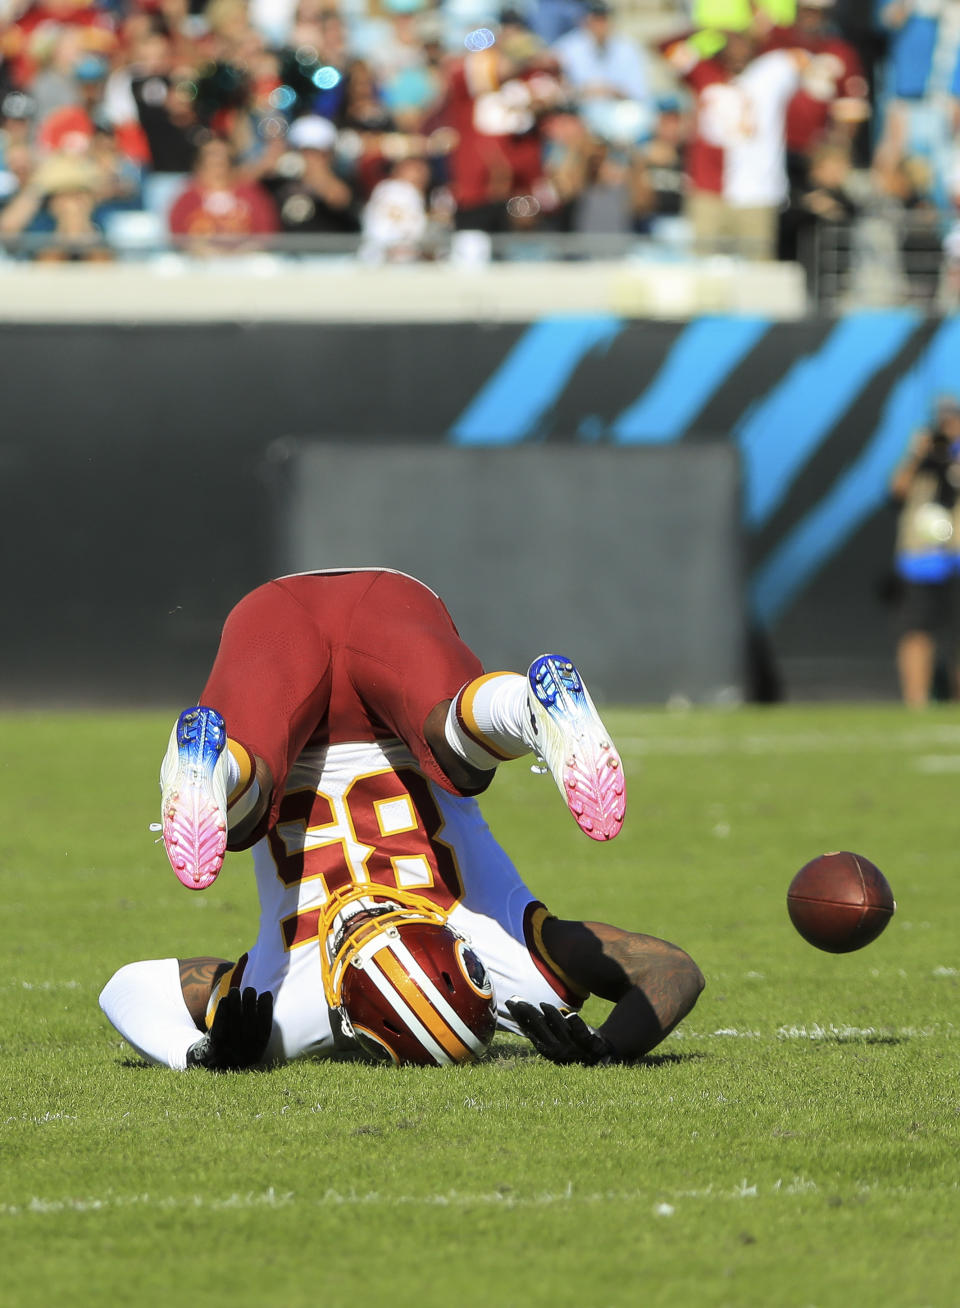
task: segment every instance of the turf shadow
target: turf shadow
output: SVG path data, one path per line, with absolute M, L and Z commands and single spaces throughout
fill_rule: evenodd
M 682 1065 L 709 1058 L 709 1054 L 704 1051 L 691 1051 L 683 1053 L 673 1053 L 649 1054 L 640 1061 L 640 1065 L 647 1066 Z

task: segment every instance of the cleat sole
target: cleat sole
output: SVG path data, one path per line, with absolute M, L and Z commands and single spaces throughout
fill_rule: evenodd
M 196 708 L 182 712 L 176 728 L 177 757 L 175 774 L 166 787 L 161 826 L 163 840 L 172 869 L 182 884 L 192 889 L 205 889 L 212 885 L 222 867 L 227 841 L 225 816 L 216 798 L 212 775 L 226 743 L 226 731 L 222 717 L 212 709 Z
M 586 835 L 599 842 L 614 838 L 622 828 L 625 812 L 625 786 L 621 761 L 572 662 L 562 656 L 546 655 L 535 661 L 529 673 L 530 690 L 543 714 L 545 731 L 553 734 L 556 764 L 550 768 L 572 815 Z

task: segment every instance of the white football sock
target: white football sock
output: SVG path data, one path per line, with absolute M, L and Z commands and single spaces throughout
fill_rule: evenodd
M 530 751 L 522 733 L 527 701 L 527 679 L 519 674 L 508 672 L 493 672 L 468 683 L 451 703 L 445 725 L 445 735 L 448 743 L 457 754 L 475 767 L 488 770 L 497 766 L 500 762 L 520 757 Z
M 243 746 L 228 737 L 225 749 L 215 764 L 213 774 L 216 783 L 222 781 L 226 794 L 228 829 L 239 826 L 256 807 L 261 794 L 252 756 Z M 173 726 L 164 760 L 161 765 L 160 780 L 162 789 L 176 774 L 178 754 L 178 722 Z
M 188 1011 L 181 988 L 179 962 L 176 958 L 133 962 L 120 968 L 102 990 L 99 999 L 101 1009 L 119 1033 L 145 1060 L 185 1071 L 187 1050 L 202 1037 Z
M 227 772 L 227 814 L 228 830 L 237 827 L 254 809 L 260 797 L 260 790 L 252 760 L 248 752 L 236 742 L 228 738 L 225 752 Z
M 244 772 L 249 780 L 249 764 L 245 768 L 241 766 L 242 756 L 238 754 L 237 747 L 231 747 L 232 743 L 228 738 L 227 745 L 227 782 L 226 787 L 228 796 L 232 797 L 235 791 L 239 791 L 244 781 Z

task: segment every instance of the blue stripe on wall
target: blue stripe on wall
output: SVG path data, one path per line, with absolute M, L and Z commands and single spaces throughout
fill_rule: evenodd
M 691 322 L 673 345 L 662 367 L 642 395 L 616 418 L 611 427 L 611 435 L 616 442 L 657 444 L 675 441 L 688 429 L 710 398 L 770 327 L 767 318 L 745 317 L 706 317 Z
M 623 328 L 623 321 L 617 317 L 598 315 L 585 317 L 553 317 L 531 325 L 450 429 L 450 438 L 455 444 L 501 446 L 518 442 L 534 434 L 538 423 L 559 397 L 573 372 L 587 353 L 600 348 L 608 348 Z
M 856 314 L 837 324 L 817 354 L 801 360 L 790 369 L 781 383 L 750 408 L 733 433 L 744 457 L 744 512 L 747 525 L 754 529 L 763 525 L 778 508 L 795 478 L 875 373 L 892 360 L 918 325 L 919 317 L 908 310 Z
M 753 612 L 763 625 L 772 625 L 820 568 L 886 500 L 890 476 L 904 453 L 911 431 L 929 419 L 931 402 L 943 393 L 957 393 L 960 388 L 960 319 L 945 321 L 913 368 L 893 387 L 880 423 L 861 453 L 825 496 L 786 537 L 755 572 L 749 588 Z

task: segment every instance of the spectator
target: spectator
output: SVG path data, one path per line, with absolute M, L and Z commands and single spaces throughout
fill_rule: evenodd
M 64 82 L 65 93 L 56 107 L 43 110 L 43 100 L 38 98 L 37 139 L 45 149 L 61 149 L 66 136 L 76 133 L 89 140 L 97 129 L 113 130 L 104 100 L 106 82 L 110 69 L 106 60 L 97 55 L 84 55 L 70 67 L 69 75 Z M 79 148 L 84 148 L 86 140 L 79 143 Z M 47 97 L 46 104 L 51 104 L 51 98 Z
M 50 23 L 35 29 L 30 38 L 29 48 L 36 70 L 30 80 L 30 91 L 35 101 L 37 118 L 40 122 L 53 111 L 75 104 L 78 98 L 74 78 L 75 69 L 83 55 L 83 36 L 81 28 Z
M 285 41 L 268 47 L 262 32 L 249 22 L 245 41 L 249 51 L 236 60 L 238 69 L 247 73 L 270 98 L 271 107 L 290 118 L 313 113 L 336 121 L 341 111 L 345 92 L 345 81 L 350 63 L 345 24 L 339 13 L 325 0 L 300 0 Z M 272 63 L 277 73 L 272 85 L 268 87 L 263 72 Z
M 112 258 L 95 213 L 98 202 L 99 173 L 95 162 L 84 154 L 58 153 L 50 156 L 40 164 L 0 215 L 0 234 L 7 239 L 41 235 L 45 239 L 33 255 L 37 260 L 51 262 L 104 261 Z
M 193 78 L 195 70 L 177 65 L 174 43 L 164 23 L 153 20 L 138 36 L 130 60 L 109 77 L 104 96 L 105 109 L 117 130 L 127 130 L 134 124 L 139 124 L 146 159 L 152 175 L 171 178 L 158 204 L 164 208 L 167 194 L 178 189 L 193 165 L 200 141 L 206 138 L 208 131 L 197 112 L 197 86 Z
M 711 101 L 719 93 L 712 88 L 724 86 L 746 68 L 754 49 L 752 39 L 730 30 L 717 51 L 705 56 L 690 35 L 668 39 L 658 47 L 674 73 L 688 86 L 694 97 L 694 118 L 686 158 L 687 176 L 685 190 L 684 214 L 691 226 L 696 252 L 712 252 L 723 228 L 724 152 L 709 130 Z
M 888 34 L 881 24 L 878 11 L 888 0 L 835 0 L 830 13 L 831 21 L 837 32 L 856 50 L 867 85 L 867 96 L 871 114 L 866 128 L 858 132 L 854 141 L 854 166 L 858 169 L 868 166 L 875 143 L 871 136 L 870 126 L 877 123 L 879 132 L 881 116 L 878 112 L 880 86 L 883 79 L 883 68 L 888 48 Z
M 801 84 L 789 103 L 786 119 L 786 140 L 791 181 L 802 183 L 807 161 L 817 146 L 840 135 L 851 138 L 871 114 L 868 89 L 859 55 L 855 48 L 838 34 L 832 24 L 835 0 L 799 0 L 796 9 L 796 20 L 790 27 L 774 27 L 764 42 L 764 49 L 802 49 L 813 57 L 803 70 Z
M 201 52 L 193 51 L 186 68 L 177 72 L 186 84 L 192 80 L 195 86 L 195 107 L 200 120 L 216 134 L 232 139 L 240 120 L 249 114 L 253 97 L 269 81 L 271 91 L 280 81 L 279 61 L 276 54 L 266 51 L 262 36 L 250 22 L 246 0 L 211 0 L 205 11 L 205 20 L 209 30 Z M 196 70 L 192 78 L 184 75 L 192 65 Z
M 455 225 L 462 230 L 474 229 L 494 233 L 512 229 L 518 220 L 528 226 L 530 217 L 556 208 L 559 200 L 546 174 L 544 125 L 563 103 L 564 94 L 557 68 L 531 32 L 468 54 L 451 67 L 444 106 L 437 116 L 438 123 L 455 131 L 456 145 L 450 156 L 450 189 L 456 206 Z
M 435 70 L 429 63 L 423 40 L 425 0 L 386 0 L 387 21 L 382 24 L 375 38 L 368 41 L 364 51 L 365 58 L 381 90 L 383 101 L 400 125 L 412 130 L 418 129 L 425 111 L 435 103 L 443 89 Z
M 138 164 L 127 154 L 116 134 L 107 128 L 97 128 L 89 144 L 89 156 L 97 167 L 99 180 L 97 188 L 98 206 L 96 216 L 98 223 L 104 223 L 115 212 L 142 208 L 142 171 Z
M 650 98 L 650 78 L 645 59 L 635 43 L 615 33 L 613 29 L 613 12 L 606 0 L 588 0 L 580 26 L 559 39 L 552 47 L 566 78 L 581 101 L 593 98 L 624 98 L 644 102 Z
M 36 113 L 36 104 L 32 96 L 20 90 L 10 90 L 0 100 L 0 150 L 11 143 L 27 143 L 33 138 Z
M 921 157 L 892 158 L 883 150 L 878 150 L 872 172 L 874 192 L 872 210 L 888 222 L 896 261 L 895 278 L 897 284 L 905 288 L 906 298 L 924 308 L 932 308 L 940 280 L 942 244 L 941 215 L 932 198 L 932 171 L 928 160 Z
M 9 91 L 0 101 L 0 209 L 24 187 L 34 167 L 34 152 L 32 144 L 34 103 L 31 97 L 20 91 Z
M 804 269 L 811 294 L 835 297 L 848 288 L 851 267 L 852 229 L 859 210 L 851 188 L 852 160 L 850 146 L 826 142 L 815 149 L 810 160 L 806 178 L 792 189 L 790 204 L 781 223 L 781 258 L 788 243 L 791 250 L 788 257 L 797 259 Z
M 714 58 L 702 59 L 689 41 L 666 43 L 665 54 L 696 95 L 696 123 L 688 154 L 689 184 L 685 209 L 699 253 L 727 251 L 752 259 L 771 259 L 776 254 L 778 214 L 788 195 L 785 124 L 787 107 L 799 85 L 800 70 L 811 58 L 803 51 L 774 50 L 756 57 L 757 42 L 748 33 L 728 33 L 723 49 Z
M 397 121 L 382 99 L 379 86 L 365 60 L 352 60 L 349 70 L 342 113 L 339 122 L 340 132 L 338 150 L 342 158 L 350 163 L 350 178 L 360 201 L 366 201 L 377 184 L 388 176 L 392 164 L 399 154 L 407 156 L 409 139 L 417 139 L 417 149 L 423 149 L 425 139 L 421 133 L 414 133 L 409 137 L 401 132 Z
M 235 103 L 225 112 L 221 112 L 222 132 L 229 140 L 239 165 L 250 180 L 258 180 L 264 172 L 268 172 L 284 149 L 284 140 L 288 126 L 288 116 L 279 106 L 279 98 L 287 99 L 291 93 L 283 84 L 280 52 L 257 47 L 244 62 L 246 66 L 243 81 L 236 89 Z
M 528 18 L 531 30 L 548 46 L 552 45 L 563 36 L 577 28 L 583 19 L 584 11 L 583 0 L 533 0 L 527 8 Z
M 802 257 L 810 276 L 813 233 L 844 243 L 856 213 L 885 224 L 902 295 L 925 308 L 933 303 L 934 272 L 925 265 L 942 262 L 940 229 L 952 195 L 949 179 L 954 126 L 960 127 L 960 72 L 950 0 L 895 0 L 882 11 L 891 39 L 891 109 L 866 198 L 850 183 L 845 151 L 852 136 L 861 143 L 868 95 L 856 51 L 832 29 L 835 0 L 697 0 L 690 11 L 702 31 L 666 44 L 684 54 L 674 66 L 693 91 L 695 115 L 678 103 L 657 114 L 652 97 L 654 78 L 644 49 L 617 31 L 617 11 L 605 0 L 523 0 L 498 14 L 496 0 L 373 0 L 341 10 L 333 0 L 31 0 L 1 34 L 0 99 L 12 112 L 0 114 L 0 205 L 14 206 L 35 172 L 26 141 L 56 155 L 73 145 L 96 166 L 93 225 L 110 209 L 144 204 L 165 219 L 172 197 L 185 189 L 197 152 L 210 135 L 228 140 L 235 160 L 230 187 L 265 182 L 280 202 L 283 232 L 358 232 L 362 209 L 381 182 L 403 180 L 407 158 L 429 159 L 428 215 L 446 194 L 456 227 L 486 230 L 635 230 L 674 235 L 693 227 L 697 249 L 771 255 L 770 224 L 787 193 L 778 132 L 786 132 L 792 206 L 780 255 Z M 286 132 L 302 120 L 306 136 L 340 131 L 336 151 L 293 145 Z M 944 260 L 943 303 L 960 294 L 960 258 Z M 52 229 L 51 194 L 45 194 L 25 230 Z M 803 50 L 798 84 L 783 52 Z M 781 99 L 789 83 L 797 85 L 781 123 Z M 742 132 L 745 111 L 761 130 Z M 480 49 L 488 23 L 497 41 Z M 466 57 L 458 44 L 472 33 Z M 44 112 L 29 116 L 37 98 Z
M 685 203 L 687 150 L 690 128 L 689 115 L 676 97 L 666 97 L 660 102 L 651 135 L 639 148 L 639 154 L 647 173 L 652 191 L 652 218 L 675 219 L 683 213 Z
M 949 184 L 955 132 L 960 122 L 957 103 L 960 96 L 960 60 L 952 0 L 894 0 L 880 9 L 880 21 L 888 33 L 889 43 L 883 111 L 883 130 L 877 153 L 893 161 L 920 153 L 929 158 L 933 166 L 934 198 L 941 208 L 949 202 Z
M 360 228 L 357 198 L 352 186 L 336 169 L 334 157 L 337 136 L 336 127 L 327 119 L 309 114 L 295 120 L 289 130 L 286 143 L 289 148 L 277 161 L 273 172 L 263 177 L 263 183 L 271 196 L 278 212 L 282 231 L 291 234 L 320 234 L 341 235 L 359 232 Z
M 169 229 L 179 245 L 190 254 L 207 257 L 263 248 L 263 238 L 278 232 L 279 224 L 274 203 L 261 186 L 245 180 L 235 167 L 229 144 L 223 139 L 215 137 L 199 146 L 191 180 L 172 205 L 169 215 Z
M 345 79 L 349 66 L 349 60 L 346 24 L 340 13 L 325 0 L 320 0 L 321 6 L 317 19 L 318 47 L 318 61 L 320 66 L 312 76 L 313 93 L 308 102 L 309 112 L 335 120 L 341 112 L 345 93 Z
M 614 147 L 605 142 L 596 141 L 588 161 L 583 189 L 577 201 L 575 227 L 577 231 L 602 235 L 626 234 L 639 230 L 645 230 L 654 207 L 654 195 L 649 175 L 637 150 Z
M 370 66 L 364 60 L 353 60 L 349 70 L 340 125 L 344 128 L 360 133 L 370 133 L 379 134 L 396 130 L 396 122 L 390 110 L 384 102 L 379 86 Z
M 427 194 L 430 178 L 430 167 L 423 157 L 410 156 L 394 164 L 389 177 L 376 185 L 363 211 L 361 257 L 368 262 L 409 263 L 425 257 L 428 228 Z
M 109 120 L 104 100 L 107 79 L 111 70 L 109 60 L 94 54 L 88 54 L 81 57 L 74 66 L 72 72 L 72 87 L 75 101 L 87 114 L 96 126 L 109 126 Z
M 557 198 L 553 225 L 560 231 L 571 231 L 579 228 L 578 204 L 588 178 L 591 159 L 597 143 L 578 114 L 568 105 L 544 118 L 542 126 L 544 140 L 543 165 L 544 175 Z
M 88 148 L 96 130 L 95 125 L 89 114 L 80 105 L 69 105 L 57 109 L 48 114 L 39 125 L 36 140 L 36 144 L 41 151 L 48 152 L 84 153 Z
M 46 207 L 51 226 L 52 241 L 36 253 L 37 260 L 47 262 L 108 261 L 114 258 L 104 237 L 97 210 L 99 202 L 98 187 L 102 182 L 102 176 L 93 159 L 66 157 L 49 159 L 40 167 L 38 184 L 46 194 Z
M 13 84 L 27 90 L 40 69 L 37 56 L 45 57 L 49 49 L 48 34 L 55 41 L 61 32 L 75 31 L 78 38 L 69 57 L 69 63 L 82 52 L 109 54 L 116 48 L 116 25 L 113 13 L 86 0 L 37 0 L 19 7 L 21 11 L 2 33 L 2 51 L 10 63 Z
M 2 167 L 0 167 L 0 211 L 4 210 L 11 201 L 27 187 L 35 166 L 34 151 L 26 141 L 13 141 L 4 144 L 2 154 Z

